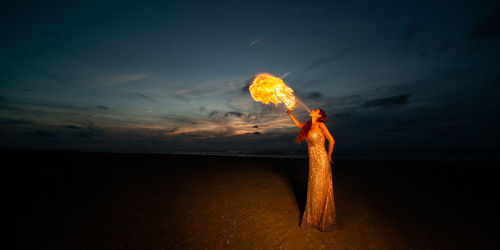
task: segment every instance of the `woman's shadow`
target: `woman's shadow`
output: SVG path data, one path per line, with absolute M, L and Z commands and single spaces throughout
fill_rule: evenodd
M 304 213 L 307 195 L 308 163 L 302 164 L 298 164 L 287 161 L 276 161 L 272 166 L 273 171 L 279 174 L 279 175 L 289 187 L 291 191 L 292 191 L 297 203 L 297 207 L 299 210 L 299 222 L 303 213 Z

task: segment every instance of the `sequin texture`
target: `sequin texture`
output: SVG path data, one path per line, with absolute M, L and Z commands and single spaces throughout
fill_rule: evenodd
M 308 145 L 309 163 L 309 172 L 307 188 L 307 194 L 305 210 L 301 220 L 300 227 L 304 228 L 311 227 L 317 228 L 321 231 L 331 231 L 335 229 L 336 219 L 336 214 L 332 178 L 332 170 L 325 147 L 325 139 L 322 133 L 318 127 L 314 128 L 312 127 L 308 134 L 306 141 Z

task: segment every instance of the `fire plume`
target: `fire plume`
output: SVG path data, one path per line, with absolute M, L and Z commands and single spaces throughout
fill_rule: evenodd
M 270 74 L 265 73 L 261 74 L 258 74 L 254 79 L 252 83 L 249 87 L 250 94 L 255 101 L 259 101 L 268 104 L 271 102 L 275 104 L 282 103 L 289 109 L 292 110 L 296 106 L 297 102 L 296 98 L 293 93 L 293 90 L 284 83 L 283 80 Z

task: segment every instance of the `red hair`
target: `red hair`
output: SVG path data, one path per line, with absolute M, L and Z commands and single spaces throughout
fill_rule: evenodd
M 295 139 L 295 143 L 300 144 L 307 136 L 311 128 L 312 122 L 310 118 L 303 126 L 299 134 Z M 318 122 L 325 122 L 326 120 L 326 113 L 321 109 L 319 109 L 320 112 L 318 113 L 322 116 L 317 119 Z

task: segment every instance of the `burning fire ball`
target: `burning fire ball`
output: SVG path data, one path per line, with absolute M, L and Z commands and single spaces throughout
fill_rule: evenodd
M 259 101 L 263 103 L 268 104 L 271 102 L 275 104 L 282 103 L 290 110 L 293 110 L 297 104 L 297 100 L 293 93 L 293 90 L 284 83 L 283 80 L 270 74 L 264 73 L 263 74 L 259 74 L 254 78 L 253 83 L 249 86 L 249 90 L 252 97 L 255 101 Z

